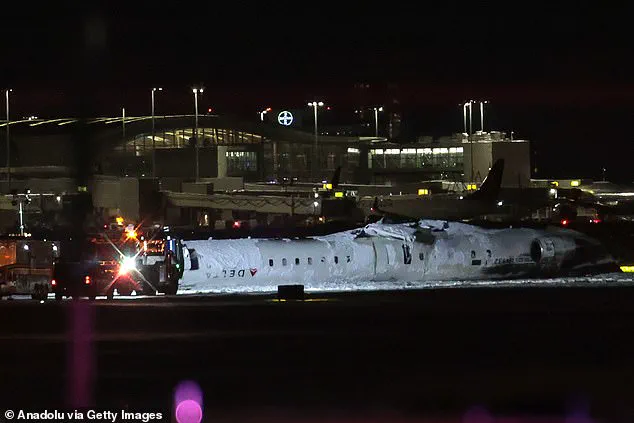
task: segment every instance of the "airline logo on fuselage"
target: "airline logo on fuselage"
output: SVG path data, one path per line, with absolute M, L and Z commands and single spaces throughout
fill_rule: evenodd
M 257 268 L 250 268 L 248 269 L 228 269 L 230 270 L 224 269 L 222 271 L 222 277 L 225 278 L 236 278 L 234 277 L 242 278 L 250 276 L 253 277 L 255 276 L 258 270 Z

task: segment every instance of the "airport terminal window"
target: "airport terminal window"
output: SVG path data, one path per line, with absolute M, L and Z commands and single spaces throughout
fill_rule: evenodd
M 299 258 L 295 258 L 295 265 L 299 265 L 300 264 L 300 260 Z
M 334 263 L 337 264 L 338 264 L 338 256 L 334 256 Z
M 307 261 L 308 265 L 312 265 L 312 258 L 310 257 L 308 257 Z
M 269 259 L 269 265 L 271 268 L 274 264 L 273 259 Z
M 287 265 L 287 260 L 288 259 L 284 258 L 282 260 L 282 265 L 285 266 Z
M 253 171 L 257 171 L 257 153 L 252 151 L 232 151 L 226 153 L 227 166 L 227 170 L 230 172 Z

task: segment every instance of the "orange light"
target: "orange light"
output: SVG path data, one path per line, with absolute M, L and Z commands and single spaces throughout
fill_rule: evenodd
M 272 109 L 273 108 L 269 107 L 265 110 L 268 112 L 272 111 Z
M 85 276 L 85 283 L 86 285 L 90 285 L 91 281 L 91 280 L 90 276 Z
M 210 108 L 212 107 L 208 108 L 208 113 L 212 113 L 212 108 Z
M 561 219 L 561 224 L 564 226 L 568 225 L 569 221 L 565 219 L 563 219 L 562 221 Z
M 134 230 L 130 230 L 132 231 L 127 231 L 127 237 L 132 239 L 136 239 L 137 237 L 137 232 Z
M 58 285 L 57 284 L 55 279 L 52 279 L 51 281 L 51 285 L 54 286 Z

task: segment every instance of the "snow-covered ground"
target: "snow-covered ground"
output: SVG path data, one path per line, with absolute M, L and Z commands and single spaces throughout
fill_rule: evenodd
M 342 292 L 421 289 L 446 288 L 476 288 L 480 287 L 487 288 L 497 287 L 501 288 L 516 287 L 596 287 L 619 286 L 634 286 L 634 274 L 626 273 L 610 273 L 592 276 L 569 278 L 534 279 L 462 281 L 439 281 L 401 282 L 397 281 L 387 282 L 354 282 L 344 281 L 337 283 L 322 283 L 316 282 L 305 285 L 305 291 L 314 293 L 323 292 Z M 253 286 L 218 285 L 211 289 L 198 289 L 194 286 L 178 290 L 178 295 L 223 294 L 233 294 L 272 293 L 277 292 L 277 285 L 263 286 L 259 285 Z M 146 298 L 154 298 L 145 296 L 116 296 L 114 300 L 130 300 Z M 31 300 L 30 296 L 24 295 L 13 295 L 12 300 Z M 54 300 L 53 294 L 49 294 L 49 300 Z M 105 295 L 96 299 L 106 299 Z M 1 300 L 8 300 L 4 296 Z
M 560 286 L 606 286 L 629 285 L 634 286 L 634 275 L 625 273 L 611 273 L 585 277 L 541 279 L 496 280 L 464 281 L 439 281 L 401 282 L 397 281 L 383 282 L 354 282 L 346 281 L 327 283 L 313 282 L 305 285 L 305 292 L 343 292 L 412 289 L 447 288 L 501 287 Z M 236 286 L 232 284 L 227 286 L 217 285 L 210 289 L 198 289 L 194 286 L 179 290 L 177 294 L 234 293 L 265 293 L 277 291 L 277 285 Z

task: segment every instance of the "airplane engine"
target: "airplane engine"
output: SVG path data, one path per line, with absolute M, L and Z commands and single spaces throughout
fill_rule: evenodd
M 546 273 L 555 273 L 559 271 L 566 260 L 574 254 L 577 247 L 574 239 L 566 237 L 543 237 L 534 239 L 531 243 L 530 252 L 531 259 L 537 264 L 540 271 Z

